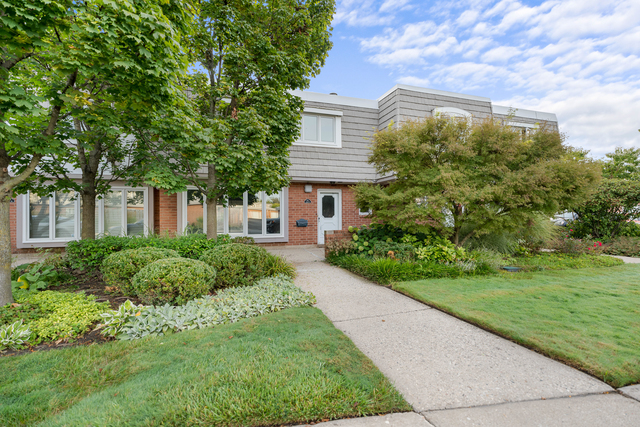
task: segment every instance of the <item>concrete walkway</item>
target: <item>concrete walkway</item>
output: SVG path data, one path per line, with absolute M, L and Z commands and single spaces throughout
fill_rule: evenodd
M 427 306 L 393 291 L 323 262 L 323 249 L 274 249 L 270 252 L 282 255 L 295 264 L 298 270 L 297 285 L 317 295 L 317 305 L 392 382 L 414 409 L 413 413 L 335 421 L 321 424 L 325 426 L 444 426 L 593 426 L 597 425 L 640 426 L 640 402 L 633 398 L 638 392 L 635 388 L 623 395 L 597 379 Z

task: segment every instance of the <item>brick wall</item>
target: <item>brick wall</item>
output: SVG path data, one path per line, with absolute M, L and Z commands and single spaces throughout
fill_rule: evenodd
M 369 219 L 359 214 L 355 201 L 355 195 L 349 185 L 311 184 L 313 188 L 311 193 L 304 193 L 304 183 L 292 183 L 288 190 L 289 231 L 288 245 L 308 245 L 317 244 L 318 240 L 317 201 L 317 192 L 318 188 L 325 189 L 340 189 L 342 192 L 342 229 L 347 230 L 349 226 L 360 226 L 371 223 Z M 297 227 L 295 221 L 299 219 L 305 219 L 309 222 L 307 227 Z M 309 199 L 312 203 L 304 203 L 305 199 Z
M 158 194 L 154 193 L 157 197 L 154 197 L 154 229 L 157 233 L 162 234 L 168 233 L 170 235 L 177 233 L 177 215 L 178 209 L 177 194 L 167 195 L 164 190 L 157 190 Z

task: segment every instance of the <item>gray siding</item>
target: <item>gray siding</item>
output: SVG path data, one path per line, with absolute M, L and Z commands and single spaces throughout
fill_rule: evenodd
M 370 181 L 375 179 L 375 170 L 368 162 L 370 138 L 378 127 L 378 109 L 305 101 L 305 107 L 312 108 L 343 111 L 343 115 L 341 120 L 342 140 L 342 148 L 317 147 L 301 145 L 293 145 L 290 149 L 291 166 L 288 173 L 293 181 L 326 181 L 347 182 Z
M 416 120 L 423 119 L 431 116 L 434 108 L 441 107 L 455 107 L 467 111 L 476 117 L 483 118 L 490 116 L 492 111 L 490 102 L 480 101 L 451 96 L 431 94 L 412 91 L 405 89 L 397 89 L 398 97 L 400 121 L 404 121 L 408 119 Z
M 507 115 L 499 114 L 494 114 L 493 117 L 500 120 L 507 122 L 525 123 L 534 125 L 538 124 L 542 126 L 544 124 L 548 126 L 550 130 L 559 131 L 558 123 L 554 121 L 548 121 L 526 117 L 514 116 L 509 119 Z
M 375 101 L 321 94 L 311 94 L 306 96 L 301 92 L 307 108 L 342 111 L 341 126 L 342 148 L 316 147 L 304 145 L 293 145 L 290 149 L 291 166 L 289 172 L 291 179 L 298 182 L 329 181 L 348 183 L 363 181 L 372 181 L 386 178 L 377 175 L 374 168 L 368 162 L 370 151 L 371 138 L 377 129 L 384 130 L 392 123 L 399 124 L 408 119 L 419 120 L 431 116 L 434 109 L 440 107 L 450 107 L 462 109 L 479 119 L 494 117 L 501 120 L 507 120 L 507 107 L 493 106 L 488 98 L 479 97 L 401 85 L 397 85 L 381 98 Z M 557 119 L 554 114 L 527 110 L 522 110 L 509 120 L 518 123 L 532 124 L 545 122 L 554 129 L 558 129 Z M 493 113 L 494 107 L 497 112 Z
M 398 119 L 399 107 L 398 102 L 397 89 L 386 96 L 378 102 L 378 111 L 379 129 L 382 130 L 387 128 L 391 122 L 397 123 Z

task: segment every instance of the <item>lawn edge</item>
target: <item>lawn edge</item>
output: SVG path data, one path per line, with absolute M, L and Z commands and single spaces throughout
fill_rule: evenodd
M 393 287 L 395 284 L 403 282 L 396 282 L 391 285 L 391 289 L 395 292 L 408 297 L 420 303 L 437 310 L 443 313 L 454 317 L 459 320 L 479 328 L 487 332 L 514 343 L 543 356 L 575 369 L 596 379 L 612 387 L 616 390 L 626 386 L 636 384 L 633 383 L 617 386 L 602 377 L 598 376 L 597 372 L 588 369 L 580 364 L 566 358 L 560 355 L 549 352 L 535 344 L 526 340 L 520 341 L 516 340 L 502 332 L 487 325 L 471 316 L 467 318 L 445 307 L 432 302 L 426 302 L 419 299 L 408 293 Z

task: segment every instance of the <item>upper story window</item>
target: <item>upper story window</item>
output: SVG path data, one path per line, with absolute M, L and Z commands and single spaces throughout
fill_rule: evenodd
M 303 114 L 299 139 L 293 144 L 298 145 L 305 145 L 323 147 L 341 148 L 341 121 L 342 111 L 306 108 Z
M 536 124 L 517 122 L 512 122 L 514 121 L 509 122 L 503 121 L 508 126 L 510 126 L 519 133 L 522 139 L 525 140 L 531 137 L 531 135 L 535 132 L 538 127 L 537 122 Z
M 459 108 L 451 107 L 438 107 L 432 110 L 432 114 L 434 117 L 439 116 L 453 118 L 467 119 L 467 120 L 472 118 L 472 114 L 465 110 Z

